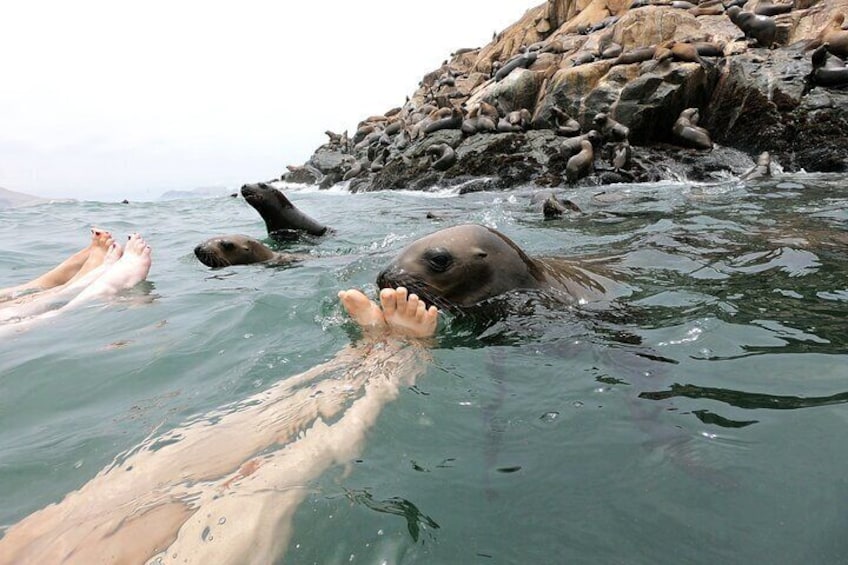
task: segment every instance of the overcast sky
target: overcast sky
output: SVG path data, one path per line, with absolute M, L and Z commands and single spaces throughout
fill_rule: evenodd
M 302 164 L 325 139 L 324 130 L 353 130 L 360 119 L 402 104 L 424 74 L 436 68 L 456 48 L 481 46 L 543 0 L 431 0 L 413 3 L 398 0 L 229 2 L 199 1 L 96 2 L 64 0 L 60 2 L 6 2 L 0 12 L 0 52 L 3 60 L 0 93 L 0 187 L 43 196 L 101 199 L 156 198 L 166 190 L 213 186 L 236 188 L 243 183 L 279 177 L 286 164 Z

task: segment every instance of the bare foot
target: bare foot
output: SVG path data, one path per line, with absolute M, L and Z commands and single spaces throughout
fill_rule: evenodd
M 12 299 L 22 292 L 33 290 L 46 290 L 63 285 L 74 279 L 78 274 L 88 263 L 93 250 L 97 248 L 102 248 L 102 252 L 99 256 L 98 264 L 102 262 L 102 258 L 108 248 L 108 243 L 103 243 L 112 235 L 107 231 L 92 227 L 91 232 L 92 239 L 89 246 L 73 254 L 64 261 L 46 273 L 27 283 L 13 287 L 0 290 L 0 301 Z
M 351 318 L 365 330 L 380 329 L 384 329 L 388 327 L 382 311 L 378 305 L 373 302 L 364 294 L 358 290 L 353 289 L 339 292 L 338 296 Z
M 114 242 L 110 232 L 96 228 L 91 228 L 92 238 L 92 242 L 88 249 L 89 251 L 87 258 L 84 263 L 68 282 L 72 282 L 77 280 L 98 267 L 103 263 L 104 258 Z
M 434 305 L 429 308 L 414 294 L 408 295 L 407 289 L 402 286 L 395 289 L 387 288 L 380 291 L 380 299 L 385 319 L 392 331 L 401 335 L 418 338 L 434 336 L 438 320 L 438 310 Z
M 131 288 L 141 281 L 145 279 L 149 271 L 151 263 L 151 249 L 139 234 L 132 234 L 120 258 L 89 286 L 85 289 L 73 300 L 66 306 L 70 306 L 96 297 L 113 295 L 122 290 Z M 115 246 L 110 262 L 118 252 L 119 247 Z

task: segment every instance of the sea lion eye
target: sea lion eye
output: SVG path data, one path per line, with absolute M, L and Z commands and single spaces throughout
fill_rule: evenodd
M 226 240 L 222 240 L 224 241 L 221 241 L 221 247 L 225 250 L 229 251 L 235 248 L 235 244 L 234 244 L 230 241 Z
M 433 249 L 428 251 L 424 254 L 424 258 L 428 265 L 433 271 L 440 272 L 444 272 L 450 267 L 453 262 L 453 257 L 449 252 L 443 249 Z

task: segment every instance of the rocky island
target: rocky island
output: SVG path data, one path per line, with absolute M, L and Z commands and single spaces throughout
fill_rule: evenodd
M 282 180 L 328 187 L 347 180 L 352 191 L 457 187 L 461 191 L 498 190 L 532 182 L 540 186 L 591 185 L 683 179 L 708 181 L 746 174 L 769 174 L 771 159 L 776 159 L 786 171 L 848 171 L 848 84 L 848 30 L 843 22 L 848 0 L 798 0 L 781 4 L 767 0 L 708 0 L 695 4 L 682 0 L 551 0 L 534 8 L 482 48 L 456 50 L 440 67 L 426 75 L 403 105 L 362 120 L 353 134 L 326 132 L 329 138 L 303 166 L 289 166 Z

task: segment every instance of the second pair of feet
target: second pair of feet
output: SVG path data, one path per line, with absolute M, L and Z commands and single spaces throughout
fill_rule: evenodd
M 402 337 L 421 338 L 430 337 L 435 334 L 438 321 L 438 309 L 434 306 L 429 307 L 414 294 L 409 294 L 406 288 L 400 287 L 396 289 L 387 288 L 380 291 L 380 305 L 376 304 L 360 291 L 355 289 L 340 291 L 338 295 L 344 307 L 353 320 L 368 332 L 385 332 Z

